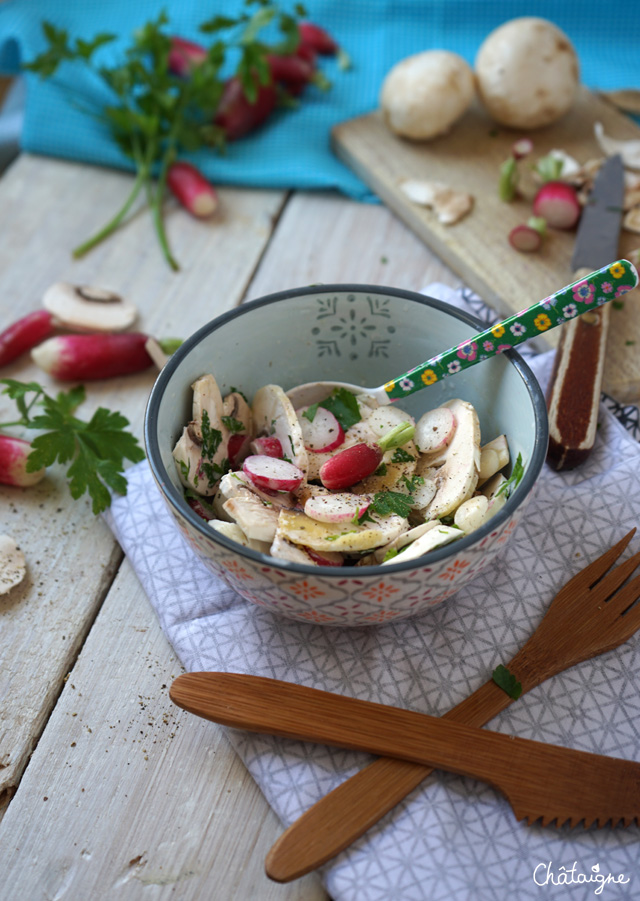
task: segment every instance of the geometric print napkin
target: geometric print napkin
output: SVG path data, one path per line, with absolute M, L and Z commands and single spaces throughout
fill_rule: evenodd
M 413 619 L 375 627 L 339 628 L 289 621 L 243 600 L 197 560 L 174 525 L 145 462 L 128 469 L 128 495 L 115 497 L 106 519 L 134 567 L 166 635 L 186 670 L 217 670 L 262 675 L 440 716 L 487 680 L 498 663 L 506 663 L 533 632 L 558 588 L 640 522 L 640 451 L 637 410 L 603 399 L 595 448 L 583 467 L 561 474 L 545 466 L 522 521 L 492 567 L 440 605 Z M 640 827 L 575 830 L 518 824 L 508 803 L 493 789 L 477 781 L 435 772 L 360 840 L 320 871 L 325 887 L 335 901 L 530 901 L 550 898 L 575 901 L 591 898 L 631 899 L 640 897 Z M 492 730 L 640 761 L 640 633 L 617 650 L 577 665 L 524 695 L 490 723 Z M 228 737 L 284 826 L 371 759 L 365 754 L 228 729 Z M 489 321 L 492 314 L 471 293 L 431 286 L 426 290 Z M 544 390 L 554 352 L 536 354 L 524 351 Z M 626 555 L 639 548 L 636 537 Z

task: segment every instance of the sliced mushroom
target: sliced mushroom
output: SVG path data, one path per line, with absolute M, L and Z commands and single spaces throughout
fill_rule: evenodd
M 93 286 L 81 286 L 59 281 L 48 288 L 43 297 L 43 305 L 55 318 L 60 325 L 73 330 L 106 332 L 121 331 L 130 327 L 137 319 L 137 309 L 119 295 L 109 290 Z
M 474 201 L 473 196 L 466 192 L 456 190 L 447 185 L 440 182 L 415 179 L 408 179 L 400 183 L 400 188 L 410 201 L 418 205 L 433 208 L 437 215 L 440 223 L 444 225 L 452 225 L 460 221 L 472 210 Z
M 473 495 L 477 485 L 480 466 L 480 427 L 477 414 L 471 403 L 458 399 L 452 399 L 445 404 L 453 410 L 457 423 L 456 431 L 451 442 L 445 450 L 443 463 L 430 475 L 436 483 L 437 489 L 435 496 L 423 513 L 428 519 L 439 518 L 454 512 L 458 506 Z M 425 457 L 416 468 L 422 475 L 424 462 L 430 459 Z
M 454 522 L 456 526 L 467 534 L 479 528 L 485 521 L 489 503 L 488 498 L 482 494 L 478 494 L 463 502 L 456 511 L 454 517 Z
M 440 524 L 439 520 L 432 520 L 416 526 L 403 533 L 390 542 L 376 549 L 370 554 L 360 560 L 358 565 L 377 565 L 383 562 L 386 555 L 393 551 L 397 552 L 419 538 L 424 534 Z
M 480 486 L 496 473 L 508 464 L 510 457 L 507 440 L 505 435 L 500 435 L 480 448 L 480 469 L 479 473 L 478 486 Z
M 382 562 L 382 566 L 396 562 L 404 562 L 410 559 L 415 559 L 424 555 L 435 549 L 461 537 L 464 533 L 460 529 L 447 526 L 438 523 L 436 527 L 428 531 L 411 543 L 403 550 L 399 556 L 395 556 Z
M 252 409 L 254 428 L 258 435 L 274 435 L 280 442 L 285 458 L 306 473 L 308 468 L 308 455 L 305 448 L 301 428 L 294 407 L 282 388 L 276 385 L 268 385 L 258 390 L 254 398 Z
M 278 524 L 278 532 L 286 539 L 294 544 L 322 552 L 358 553 L 390 542 L 408 528 L 406 520 L 395 513 L 360 525 L 321 523 L 311 519 L 304 514 L 294 511 L 281 511 Z
M 603 153 L 609 156 L 620 154 L 625 167 L 631 169 L 640 169 L 640 140 L 636 139 L 620 140 L 615 139 L 607 135 L 604 131 L 604 127 L 601 122 L 594 123 L 594 131 L 596 139 Z
M 257 541 L 248 537 L 237 523 L 215 519 L 209 521 L 209 525 L 216 531 L 228 538 L 242 545 L 266 554 L 270 554 L 270 544 L 267 542 Z
M 276 558 L 307 565 L 318 566 L 326 565 L 331 566 L 341 566 L 344 558 L 339 554 L 332 552 L 318 553 L 320 552 L 310 552 L 309 550 L 291 543 L 278 531 L 270 548 L 270 555 Z
M 234 391 L 225 396 L 222 406 L 224 416 L 233 419 L 242 424 L 244 433 L 252 434 L 252 420 L 253 420 L 251 408 L 245 398 L 238 392 Z
M 202 439 L 195 427 L 196 423 L 189 423 L 184 429 L 172 452 L 180 480 L 185 487 L 189 487 L 202 496 L 211 496 L 216 490 L 216 481 L 211 481 L 201 469 L 202 459 Z
M 223 402 L 217 383 L 212 375 L 208 374 L 199 378 L 192 384 L 193 394 L 192 420 L 185 428 L 173 451 L 182 483 L 192 488 L 199 494 L 208 496 L 214 493 L 219 480 L 228 468 L 228 445 L 229 431 L 222 420 L 223 414 Z
M 24 554 L 18 547 L 12 537 L 3 533 L 0 537 L 0 595 L 4 595 L 17 585 L 21 583 L 26 574 L 26 562 Z
M 275 536 L 278 523 L 278 512 L 275 508 L 268 506 L 257 497 L 250 492 L 246 492 L 231 498 L 223 503 L 223 510 L 234 522 L 238 524 L 247 537 L 254 540 L 271 543 Z

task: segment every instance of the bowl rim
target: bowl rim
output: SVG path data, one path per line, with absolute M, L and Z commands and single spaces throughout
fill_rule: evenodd
M 519 373 L 532 400 L 535 432 L 533 451 L 524 476 L 517 489 L 499 512 L 480 528 L 459 539 L 431 552 L 424 557 L 382 565 L 338 566 L 317 566 L 282 560 L 244 546 L 215 531 L 185 502 L 182 494 L 164 474 L 166 470 L 162 463 L 157 432 L 158 410 L 164 394 L 176 369 L 191 350 L 210 334 L 237 317 L 249 314 L 252 310 L 298 296 L 330 292 L 349 293 L 379 293 L 419 303 L 450 315 L 481 332 L 487 325 L 478 318 L 436 298 L 406 289 L 359 283 L 320 283 L 314 285 L 275 292 L 243 303 L 204 324 L 184 341 L 161 370 L 151 390 L 146 407 L 144 421 L 144 438 L 148 462 L 156 485 L 170 506 L 204 537 L 256 563 L 294 573 L 340 579 L 347 577 L 397 573 L 421 567 L 420 560 L 427 561 L 426 565 L 432 565 L 479 542 L 509 519 L 517 508 L 528 496 L 538 477 L 546 458 L 548 438 L 548 422 L 546 400 L 535 375 L 519 353 L 511 349 L 502 353 Z

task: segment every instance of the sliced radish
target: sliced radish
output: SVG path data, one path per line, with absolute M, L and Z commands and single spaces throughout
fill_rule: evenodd
M 421 453 L 432 453 L 448 445 L 453 437 L 457 424 L 455 416 L 451 409 L 447 407 L 439 407 L 427 412 L 418 420 L 414 440 Z
M 304 481 L 304 473 L 297 467 L 287 461 L 262 454 L 248 456 L 243 463 L 243 470 L 255 485 L 259 488 L 280 491 L 294 491 Z
M 264 436 L 254 439 L 251 443 L 251 449 L 254 454 L 259 455 L 265 455 L 270 457 L 279 458 L 283 458 L 283 452 L 282 445 L 279 439 L 273 436 Z
M 367 510 L 371 500 L 365 496 L 360 496 L 349 493 L 337 493 L 335 494 L 320 495 L 309 497 L 304 506 L 304 512 L 308 517 L 317 521 L 331 523 L 349 521 L 354 521 L 356 516 L 359 517 Z
M 572 186 L 564 182 L 556 181 L 549 181 L 540 188 L 533 201 L 533 211 L 535 216 L 544 218 L 550 227 L 561 229 L 570 229 L 576 224 L 580 216 L 581 208 L 576 191 Z
M 358 444 L 339 452 L 324 463 L 320 470 L 320 480 L 324 486 L 329 489 L 339 490 L 350 487 L 373 473 L 378 467 L 382 461 L 383 453 L 379 447 L 362 444 Z
M 321 566 L 342 566 L 344 563 L 344 558 L 342 554 L 329 552 L 322 552 L 314 550 L 305 546 L 304 549 L 307 554 L 312 561 Z
M 515 141 L 512 146 L 512 155 L 516 160 L 524 158 L 533 151 L 533 143 L 530 138 L 524 137 Z
M 302 432 L 305 448 L 315 453 L 322 453 L 329 452 L 337 448 L 344 442 L 345 434 L 339 422 L 333 413 L 320 406 L 316 408 L 315 414 L 311 420 L 305 415 L 310 408 L 306 407 L 296 411 Z
M 508 236 L 509 242 L 514 249 L 523 252 L 536 252 L 540 248 L 542 241 L 542 237 L 540 232 L 528 225 L 520 224 L 512 229 Z

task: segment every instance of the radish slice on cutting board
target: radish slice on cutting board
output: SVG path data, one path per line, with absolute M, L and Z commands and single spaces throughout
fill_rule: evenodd
M 304 479 L 304 474 L 299 468 L 285 460 L 261 454 L 257 455 L 251 455 L 243 461 L 243 471 L 258 488 L 280 491 L 293 491 L 298 488 Z

